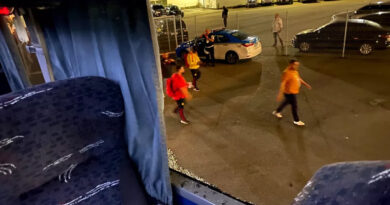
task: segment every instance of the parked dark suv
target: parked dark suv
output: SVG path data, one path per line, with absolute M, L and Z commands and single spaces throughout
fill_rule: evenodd
M 178 16 L 180 15 L 183 19 L 184 15 L 184 12 L 180 10 L 178 6 L 174 5 L 170 5 L 172 6 L 167 6 L 166 9 L 166 14 L 169 15 L 173 15 Z
M 371 3 L 359 9 L 354 12 L 356 14 L 363 14 L 372 13 L 380 11 L 390 11 L 390 1 L 388 1 L 384 2 L 380 1 L 381 2 Z
M 277 0 L 276 3 L 276 4 L 280 5 L 285 4 L 293 4 L 293 0 Z
M 360 19 L 349 19 L 346 43 L 346 48 L 351 49 L 358 49 L 362 55 L 369 55 L 374 49 L 384 49 L 390 45 L 390 31 L 381 26 L 377 23 L 371 21 Z M 307 52 L 313 48 L 342 48 L 344 39 L 345 27 L 345 20 L 335 20 L 316 29 L 311 29 L 298 33 L 293 40 L 293 44 L 295 48 L 299 48 L 303 52 Z
M 379 24 L 384 27 L 390 27 L 390 11 L 386 11 L 388 12 L 379 12 L 367 14 L 357 15 L 352 16 L 353 19 L 363 19 L 373 21 Z
M 159 17 L 163 15 L 166 15 L 166 11 L 163 5 L 157 4 L 155 4 L 151 6 L 152 8 L 152 13 L 154 17 Z

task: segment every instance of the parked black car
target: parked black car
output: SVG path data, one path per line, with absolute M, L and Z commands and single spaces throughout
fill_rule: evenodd
M 390 31 L 381 26 L 377 23 L 371 21 L 360 19 L 349 19 L 346 41 L 346 48 L 351 49 L 358 49 L 362 55 L 369 55 L 374 49 L 384 49 L 390 45 Z M 342 48 L 343 46 L 345 29 L 345 20 L 335 20 L 316 29 L 311 29 L 303 31 L 297 34 L 293 40 L 293 44 L 295 48 L 299 48 L 303 52 L 307 52 L 314 48 Z
M 390 1 L 385 1 L 387 2 L 379 1 L 381 2 L 371 3 L 365 6 L 360 8 L 353 13 L 357 14 L 362 14 L 373 13 L 381 11 L 390 11 Z
M 277 4 L 279 5 L 284 4 L 293 4 L 293 0 L 277 0 L 276 3 Z
M 184 15 L 184 12 L 180 10 L 178 6 L 174 5 L 170 5 L 172 6 L 167 6 L 166 9 L 166 14 L 169 15 L 173 15 L 177 16 L 180 15 L 183 19 Z
M 163 5 L 157 4 L 155 4 L 151 6 L 152 10 L 152 13 L 154 17 L 159 17 L 165 15 L 166 15 L 166 10 Z
M 357 15 L 352 16 L 352 19 L 363 19 L 373 21 L 379 24 L 384 27 L 390 27 L 390 11 L 386 11 L 388 12 L 379 12 L 367 14 Z

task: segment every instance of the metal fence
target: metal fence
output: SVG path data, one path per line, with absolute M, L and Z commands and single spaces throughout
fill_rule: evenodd
M 174 52 L 177 47 L 182 43 L 186 41 L 188 41 L 188 33 L 186 25 L 188 25 L 182 20 L 181 16 L 163 16 L 161 17 L 156 17 L 153 19 L 154 21 L 156 31 L 158 39 L 159 47 L 161 53 L 166 52 Z

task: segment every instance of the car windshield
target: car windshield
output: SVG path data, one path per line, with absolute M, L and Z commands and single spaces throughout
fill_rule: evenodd
M 244 33 L 239 31 L 236 31 L 231 34 L 231 35 L 239 39 L 240 40 L 244 40 L 248 38 L 248 35 Z

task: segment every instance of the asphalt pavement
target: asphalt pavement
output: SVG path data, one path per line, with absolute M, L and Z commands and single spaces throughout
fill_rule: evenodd
M 375 51 L 371 56 L 360 56 L 357 51 L 347 51 L 346 58 L 341 58 L 341 50 L 320 50 L 309 53 L 301 53 L 296 49 L 288 47 L 288 56 L 281 47 L 272 47 L 271 23 L 275 12 L 288 14 L 288 33 L 282 33 L 290 40 L 295 33 L 305 29 L 317 27 L 329 21 L 331 14 L 358 8 L 366 2 L 359 0 L 340 0 L 309 4 L 294 3 L 290 6 L 275 6 L 249 9 L 243 8 L 230 10 L 230 21 L 235 12 L 239 13 L 239 29 L 251 34 L 260 36 L 264 49 L 262 54 L 251 60 L 241 62 L 236 65 L 229 65 L 219 61 L 215 67 L 201 67 L 202 77 L 199 82 L 200 92 L 192 92 L 195 98 L 187 104 L 185 111 L 191 124 L 185 125 L 179 124 L 179 117 L 172 112 L 175 105 L 173 101 L 166 97 L 165 114 L 168 146 L 175 154 L 180 165 L 226 192 L 255 204 L 280 205 L 290 204 L 311 177 L 321 166 L 336 162 L 370 160 L 388 160 L 390 155 L 390 50 Z M 302 87 L 298 100 L 299 115 L 308 126 L 301 128 L 293 125 L 289 106 L 283 111 L 284 119 L 278 120 L 270 113 L 277 107 L 276 96 L 278 91 L 281 73 L 286 66 L 290 58 L 297 58 L 301 63 L 300 72 L 302 77 L 313 86 L 312 91 Z M 198 9 L 197 29 L 203 28 L 222 23 L 219 11 L 208 11 L 204 16 Z M 191 21 L 194 12 L 185 19 L 189 28 L 193 28 Z M 187 69 L 186 78 L 190 82 L 190 73 Z M 193 36 L 194 31 L 189 29 Z

